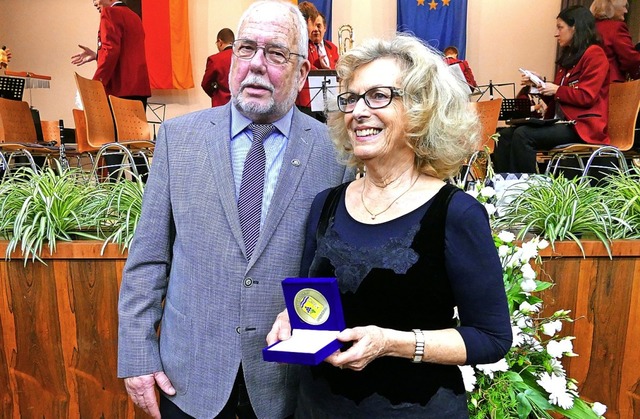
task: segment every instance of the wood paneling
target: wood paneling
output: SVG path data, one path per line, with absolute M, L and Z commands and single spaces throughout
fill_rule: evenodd
M 0 406 L 0 418 L 130 418 L 146 416 L 129 401 L 122 381 L 116 377 L 117 343 L 117 296 L 126 254 L 122 254 L 116 246 L 107 246 L 103 255 L 99 255 L 103 243 L 87 241 L 59 244 L 55 254 L 42 256 L 47 264 L 29 262 L 25 265 L 17 253 L 11 261 L 0 261 Z M 0 254 L 4 255 L 7 242 L 0 242 Z
M 575 336 L 574 351 L 580 356 L 573 358 L 565 358 L 564 362 L 569 376 L 578 380 L 580 393 L 587 400 L 598 401 L 607 405 L 607 418 L 640 418 L 640 351 L 638 347 L 640 340 L 640 244 L 636 241 L 616 241 L 612 248 L 613 259 L 610 259 L 603 245 L 596 241 L 583 241 L 586 258 L 574 242 L 556 244 L 555 250 L 548 248 L 543 253 L 543 265 L 539 269 L 542 276 L 551 279 L 555 284 L 544 296 L 546 314 L 550 314 L 559 309 L 572 309 L 572 316 L 576 321 L 572 324 L 566 324 L 561 334 Z

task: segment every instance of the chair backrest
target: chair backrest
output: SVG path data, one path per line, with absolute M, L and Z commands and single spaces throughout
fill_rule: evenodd
M 115 142 L 115 130 L 110 107 L 104 87 L 100 81 L 85 78 L 75 73 L 75 78 L 79 93 L 84 109 L 86 125 L 86 138 L 89 145 L 94 148 L 98 148 L 105 144 Z
M 41 120 L 41 125 L 43 136 L 43 141 L 48 142 L 54 141 L 58 144 L 61 144 L 60 125 L 59 121 L 49 120 Z
M 109 95 L 109 99 L 115 123 L 118 141 L 121 142 L 136 140 L 151 140 L 150 131 L 146 116 L 146 112 L 143 103 L 138 100 L 124 99 Z
M 486 146 L 491 154 L 495 147 L 495 141 L 490 137 L 497 132 L 496 131 L 502 103 L 502 97 L 487 101 L 475 102 L 470 102 L 470 107 L 477 112 L 482 128 L 481 136 L 482 140 L 478 150 L 484 151 Z
M 88 153 L 97 151 L 98 149 L 90 145 L 87 140 L 87 131 L 86 120 L 85 115 L 83 110 L 73 108 L 72 112 L 75 125 L 75 133 L 76 149 L 77 153 Z
M 33 117 L 28 103 L 23 101 L 19 101 L 0 98 L 0 142 L 9 143 L 37 143 L 37 137 Z
M 632 148 L 634 140 L 636 121 L 640 108 L 640 79 L 628 82 L 620 83 L 614 83 L 610 84 L 609 99 L 608 126 L 611 145 L 616 147 L 622 151 L 626 151 Z

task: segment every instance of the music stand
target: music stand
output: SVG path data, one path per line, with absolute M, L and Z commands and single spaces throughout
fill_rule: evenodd
M 148 123 L 152 124 L 153 128 L 153 140 L 155 141 L 157 137 L 156 131 L 156 127 L 160 125 L 165 120 L 166 108 L 166 104 L 162 103 L 157 103 L 147 102 L 147 117 Z M 149 118 L 149 112 L 150 112 L 153 117 Z
M 479 96 L 477 97 L 476 101 L 480 101 L 482 97 L 483 97 L 485 93 L 489 92 L 489 99 L 494 99 L 494 91 L 498 93 L 503 99 L 506 99 L 505 95 L 499 90 L 499 87 L 507 86 L 511 86 L 513 91 L 512 97 L 515 97 L 516 92 L 515 91 L 515 83 L 501 83 L 493 84 L 491 79 L 488 85 L 478 85 L 477 88 L 480 92 Z
M 5 99 L 21 101 L 23 94 L 25 86 L 25 79 L 23 78 L 7 76 L 0 76 L 0 98 L 5 98 Z
M 338 89 L 337 74 L 335 70 L 311 70 L 308 77 L 309 90 L 312 98 L 310 104 L 311 110 L 314 112 L 323 112 L 326 117 L 329 112 L 337 110 L 337 101 Z
M 32 89 L 37 88 L 50 88 L 50 84 L 51 76 L 42 75 L 29 72 L 16 72 L 8 70 L 5 72 L 7 76 L 12 76 L 16 77 L 23 78 L 25 84 L 25 88 L 29 89 L 29 104 L 32 109 Z

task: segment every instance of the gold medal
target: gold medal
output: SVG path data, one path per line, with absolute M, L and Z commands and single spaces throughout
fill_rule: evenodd
M 328 320 L 330 313 L 330 307 L 327 300 L 321 293 L 314 289 L 308 288 L 304 288 L 297 292 L 294 298 L 294 308 L 299 318 L 304 322 L 311 325 L 321 325 Z

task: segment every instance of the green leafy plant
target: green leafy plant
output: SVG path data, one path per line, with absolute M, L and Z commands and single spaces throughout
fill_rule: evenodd
M 556 240 L 574 240 L 584 252 L 581 242 L 581 238 L 596 238 L 603 243 L 610 255 L 610 239 L 615 236 L 614 231 L 626 230 L 630 229 L 629 224 L 621 217 L 621 213 L 612 211 L 603 197 L 608 188 L 590 186 L 588 182 L 581 182 L 580 178 L 568 179 L 561 175 L 555 178 L 544 176 L 533 176 L 527 182 L 526 188 L 506 207 L 504 213 L 495 222 L 495 228 L 519 231 L 518 238 L 522 239 L 529 233 L 539 234 L 550 241 L 552 248 Z
M 610 237 L 613 239 L 636 239 L 640 238 L 640 168 L 634 166 L 627 172 L 619 171 L 611 174 L 605 178 L 602 183 L 602 199 L 604 203 L 616 217 L 616 220 L 624 220 L 624 223 L 614 223 Z
M 99 183 L 88 179 L 86 174 L 78 169 L 63 169 L 58 165 L 57 169 L 47 168 L 37 174 L 29 169 L 23 169 L 0 184 L 0 237 L 9 240 L 5 257 L 8 259 L 15 250 L 19 249 L 24 256 L 25 264 L 29 259 L 42 261 L 40 257 L 44 245 L 48 246 L 50 254 L 55 252 L 57 242 L 83 238 L 104 240 L 104 246 L 109 243 L 117 243 L 125 250 L 131 243 L 141 210 L 142 201 L 143 183 L 134 176 L 132 181 L 124 178 L 116 182 Z

